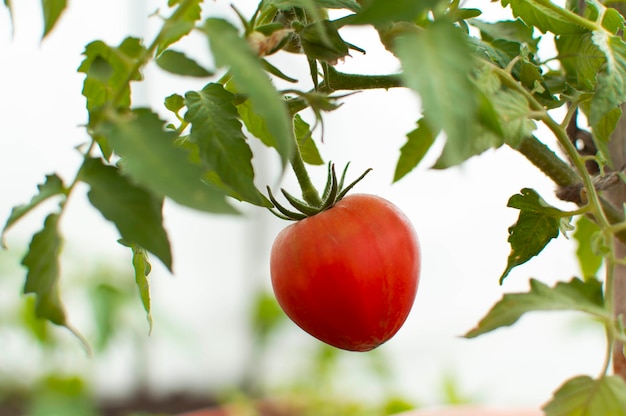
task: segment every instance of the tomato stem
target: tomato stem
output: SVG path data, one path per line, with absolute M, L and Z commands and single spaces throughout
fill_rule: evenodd
M 323 203 L 316 188 L 313 184 L 307 171 L 297 141 L 290 163 L 301 189 L 304 201 L 314 207 L 320 207 Z

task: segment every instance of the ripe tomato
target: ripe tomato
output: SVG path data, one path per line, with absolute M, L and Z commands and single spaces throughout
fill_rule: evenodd
M 375 348 L 390 339 L 400 328 L 408 316 L 416 295 L 421 263 L 420 250 L 417 236 L 410 222 L 398 208 L 385 199 L 373 195 L 355 194 L 346 197 L 327 210 L 292 224 L 280 232 L 272 247 L 270 263 L 272 285 L 279 304 L 287 315 L 301 328 L 318 339 L 338 348 L 354 351 L 367 351 Z

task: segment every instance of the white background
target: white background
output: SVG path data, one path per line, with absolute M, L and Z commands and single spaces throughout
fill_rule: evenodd
M 524 187 L 536 188 L 549 202 L 567 207 L 553 198 L 553 184 L 519 154 L 507 148 L 489 151 L 457 168 L 441 171 L 427 170 L 436 157 L 440 142 L 422 166 L 394 185 L 390 184 L 401 145 L 419 117 L 419 100 L 411 91 L 399 90 L 361 92 L 325 118 L 326 135 L 319 147 L 324 158 L 341 166 L 351 160 L 352 178 L 369 167 L 375 168 L 356 190 L 381 195 L 402 208 L 418 230 L 423 252 L 423 267 L 418 295 L 411 316 L 396 337 L 380 348 L 396 376 L 393 388 L 421 403 L 435 404 L 441 401 L 441 383 L 452 375 L 466 395 L 487 403 L 540 406 L 567 377 L 600 372 L 604 353 L 603 332 L 590 325 L 579 325 L 578 315 L 557 313 L 528 315 L 512 329 L 503 329 L 473 340 L 461 339 L 505 292 L 526 290 L 530 276 L 548 283 L 569 279 L 578 273 L 572 242 L 560 236 L 539 257 L 512 272 L 502 287 L 497 284 L 509 251 L 507 228 L 515 222 L 517 212 L 506 207 L 507 199 Z M 240 206 L 247 215 L 239 218 L 205 215 L 168 203 L 164 211 L 174 253 L 174 277 L 155 261 L 151 277 L 154 329 L 149 338 L 140 306 L 123 324 L 138 330 L 105 356 L 88 360 L 69 334 L 62 333 L 70 342 L 56 357 L 69 370 L 86 371 L 102 394 L 124 394 L 141 376 L 135 368 L 132 341 L 140 338 L 147 348 L 148 373 L 143 375 L 157 392 L 188 388 L 204 390 L 238 381 L 250 350 L 246 306 L 256 287 L 269 287 L 268 255 L 274 235 L 286 224 L 263 210 Z M 73 1 L 53 33 L 41 43 L 40 1 L 24 0 L 14 3 L 14 36 L 7 11 L 0 7 L 0 218 L 4 221 L 13 205 L 29 201 L 46 174 L 57 172 L 69 183 L 82 160 L 74 147 L 89 140 L 83 127 L 87 117 L 81 92 L 83 75 L 76 73 L 85 44 L 96 38 L 117 46 L 127 34 L 149 38 L 160 25 L 157 17 L 145 18 L 160 7 L 165 11 L 165 1 L 131 2 L 120 0 L 100 2 Z M 117 232 L 86 201 L 84 187 L 74 192 L 61 227 L 66 239 L 63 267 L 66 274 L 88 274 L 105 265 L 118 267 L 132 279 L 127 251 L 116 244 Z M 17 300 L 25 273 L 16 265 L 31 235 L 38 230 L 45 215 L 55 205 L 47 204 L 12 229 L 8 236 L 9 251 L 0 252 L 0 266 L 9 271 L 0 278 L 0 302 L 9 305 Z M 300 357 L 316 343 L 292 324 L 273 345 L 274 353 L 265 364 L 268 378 L 275 381 L 298 375 Z M 343 32 L 345 39 L 368 50 L 365 56 L 355 53 L 338 70 L 389 73 L 399 70 L 398 62 L 379 45 L 376 33 L 366 29 L 350 29 Z M 151 65 L 145 72 L 146 81 L 134 88 L 134 106 L 150 105 L 168 117 L 161 104 L 164 96 L 201 88 L 206 81 L 169 77 Z M 37 351 L 22 338 L 0 331 L 0 375 L 37 374 Z M 259 185 L 283 186 L 295 192 L 298 187 L 290 174 L 280 183 L 274 153 L 256 144 L 258 155 L 255 159 Z M 343 387 L 348 394 L 365 396 L 379 390 L 376 382 L 358 377 L 356 370 L 344 372 Z M 206 43 L 194 34 L 177 46 L 208 66 L 212 66 Z M 301 56 L 281 54 L 274 60 L 288 73 L 306 80 L 306 65 Z M 81 330 L 81 297 L 64 297 L 71 322 Z M 226 1 L 206 2 L 205 13 L 235 19 Z M 497 3 L 471 2 L 491 10 L 486 19 L 507 15 Z M 348 367 L 368 359 L 362 354 L 345 354 Z M 321 185 L 325 179 L 324 167 L 312 171 L 315 182 Z M 239 2 L 238 7 L 248 13 L 255 2 Z M 551 136 L 541 129 L 538 135 L 552 144 Z

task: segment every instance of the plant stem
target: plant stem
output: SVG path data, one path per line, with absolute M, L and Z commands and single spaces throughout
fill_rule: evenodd
M 298 144 L 296 143 L 295 149 L 291 158 L 290 163 L 301 189 L 304 201 L 315 207 L 320 207 L 323 203 L 316 188 L 313 184 L 309 176 L 304 162 L 302 158 Z
M 341 73 L 328 64 L 326 71 L 326 77 L 319 87 L 320 91 L 332 92 L 339 90 L 348 90 L 385 89 L 399 87 L 403 86 L 400 75 L 396 74 L 374 75 L 362 75 Z

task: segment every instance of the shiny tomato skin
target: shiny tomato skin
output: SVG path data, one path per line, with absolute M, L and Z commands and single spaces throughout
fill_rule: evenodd
M 367 351 L 375 348 L 390 339 L 404 323 L 414 302 L 419 281 L 421 258 L 419 243 L 414 228 L 406 217 L 395 205 L 380 197 L 364 194 L 352 194 L 339 201 L 332 208 L 288 226 L 277 235 L 271 251 L 270 266 L 272 285 L 279 304 L 286 314 L 302 329 L 320 340 L 338 348 L 354 351 Z

